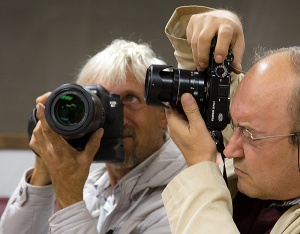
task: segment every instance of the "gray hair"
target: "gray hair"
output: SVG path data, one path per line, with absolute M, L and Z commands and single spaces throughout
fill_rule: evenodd
M 89 59 L 82 69 L 78 76 L 76 83 L 81 85 L 85 85 L 89 83 L 99 83 L 100 81 L 104 81 L 107 83 L 112 85 L 117 84 L 124 84 L 126 81 L 126 77 L 128 69 L 132 72 L 139 84 L 144 84 L 145 80 L 146 71 L 148 67 L 152 64 L 165 64 L 165 62 L 156 56 L 154 52 L 148 44 L 138 44 L 134 42 L 121 39 L 116 39 L 109 45 L 103 50 L 98 53 L 94 56 Z
M 126 80 L 127 72 L 131 71 L 139 84 L 144 85 L 147 68 L 152 64 L 159 64 L 161 65 L 166 64 L 163 60 L 158 57 L 148 44 L 142 43 L 139 44 L 134 42 L 121 39 L 116 39 L 104 49 L 89 59 L 80 71 L 76 81 L 78 85 L 96 84 L 102 81 L 110 85 L 120 85 L 125 84 Z M 166 127 L 162 132 L 165 142 L 168 138 L 168 132 Z

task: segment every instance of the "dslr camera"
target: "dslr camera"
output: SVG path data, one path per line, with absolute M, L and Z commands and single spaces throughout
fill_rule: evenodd
M 145 91 L 145 100 L 148 105 L 159 107 L 168 108 L 163 102 L 168 102 L 172 108 L 176 108 L 178 112 L 184 115 L 180 100 L 182 93 L 189 93 L 193 95 L 199 107 L 200 112 L 206 124 L 207 128 L 211 131 L 222 131 L 230 121 L 229 109 L 230 101 L 230 85 L 231 79 L 230 74 L 232 70 L 231 63 L 234 58 L 234 56 L 230 48 L 226 57 L 223 63 L 219 64 L 214 61 L 214 51 L 216 43 L 216 36 L 212 41 L 210 49 L 209 62 L 209 66 L 203 71 L 192 71 L 174 68 L 168 65 L 150 65 L 146 72 Z
M 45 107 L 45 117 L 49 125 L 53 131 L 61 135 L 71 146 L 80 151 L 84 150 L 87 142 L 93 132 L 102 127 L 104 130 L 104 134 L 101 140 L 101 145 L 94 157 L 94 161 L 111 162 L 122 162 L 124 159 L 124 152 L 122 139 L 123 133 L 123 105 L 118 95 L 109 92 L 99 85 L 92 85 L 82 86 L 75 84 L 63 84 L 52 92 L 47 101 Z M 34 109 L 28 120 L 28 134 L 30 140 L 33 130 L 37 123 L 36 110 Z

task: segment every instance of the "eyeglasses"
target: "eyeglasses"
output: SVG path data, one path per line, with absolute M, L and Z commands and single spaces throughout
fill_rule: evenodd
M 231 120 L 231 126 L 234 132 L 237 128 L 239 131 L 239 136 L 241 136 L 243 141 L 247 143 L 251 143 L 255 141 L 266 139 L 275 138 L 287 137 L 294 136 L 299 136 L 300 134 L 300 132 L 293 133 L 289 134 L 280 135 L 266 136 L 258 137 L 254 137 L 252 133 L 247 129 L 243 127 L 237 126 Z
M 298 147 L 298 169 L 300 173 L 300 166 L 299 147 L 300 143 L 298 137 L 299 135 L 300 137 L 300 132 L 290 133 L 292 134 L 276 135 L 270 136 L 254 137 L 252 133 L 250 131 L 243 127 L 237 126 L 234 124 L 232 120 L 231 121 L 231 126 L 234 132 L 237 128 L 239 131 L 239 136 L 242 138 L 243 142 L 250 144 L 256 141 L 265 139 L 276 138 L 286 137 L 297 136 L 294 142 Z

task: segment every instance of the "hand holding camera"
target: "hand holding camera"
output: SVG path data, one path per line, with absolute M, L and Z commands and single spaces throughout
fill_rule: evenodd
M 49 94 L 48 92 L 37 99 L 36 112 L 35 111 L 36 117 L 39 120 L 31 135 L 30 146 L 40 157 L 37 156 L 33 172 L 28 182 L 33 185 L 42 186 L 52 183 L 56 194 L 57 208 L 60 209 L 68 206 L 82 200 L 82 190 L 88 175 L 90 166 L 96 152 L 99 147 L 101 138 L 103 134 L 103 129 L 98 130 L 92 134 L 86 146 L 84 151 L 79 151 L 69 145 L 65 139 L 50 128 L 45 117 L 45 104 Z
M 122 138 L 123 132 L 123 105 L 120 100 L 118 95 L 109 93 L 100 85 L 89 85 L 84 87 L 74 84 L 64 84 L 54 90 L 48 98 L 45 107 L 45 117 L 52 130 L 60 135 L 73 147 L 79 151 L 83 150 L 93 132 L 100 128 L 104 128 L 104 134 L 101 141 L 101 145 L 94 158 L 95 161 L 114 162 L 119 162 L 123 161 L 124 157 Z M 35 108 L 28 121 L 28 134 L 30 139 L 37 122 L 36 113 Z
M 209 66 L 203 71 L 191 71 L 180 69 L 175 69 L 167 65 L 151 65 L 147 71 L 145 85 L 145 100 L 148 105 L 167 108 L 167 106 L 162 102 L 169 102 L 171 107 L 177 109 L 179 113 L 184 114 L 180 100 L 183 93 L 190 93 L 194 97 L 198 105 L 199 109 L 208 129 L 222 131 L 230 121 L 229 109 L 230 101 L 230 85 L 231 79 L 230 74 L 232 70 L 231 63 L 234 58 L 232 51 L 229 49 L 225 60 L 219 64 L 214 61 L 214 52 L 217 38 L 215 37 L 212 41 L 210 49 Z
M 122 134 L 123 126 L 123 107 L 118 97 L 113 94 L 109 94 L 101 86 L 90 86 L 82 87 L 78 85 L 66 84 L 61 86 L 51 93 L 47 93 L 37 99 L 37 108 L 33 112 L 29 119 L 28 126 L 28 132 L 30 139 L 30 146 L 40 157 L 36 157 L 36 163 L 31 177 L 30 184 L 41 186 L 51 183 L 53 184 L 56 195 L 58 209 L 64 208 L 77 202 L 83 199 L 82 195 L 83 187 L 88 175 L 90 166 L 93 160 L 112 161 L 119 161 L 123 160 Z M 103 129 L 106 128 L 106 140 L 103 141 Z
M 151 65 L 147 70 L 145 86 L 145 100 L 147 104 L 160 107 L 169 108 L 162 102 L 168 102 L 172 108 L 171 110 L 166 111 L 170 135 L 185 157 L 186 161 L 189 166 L 201 161 L 216 161 L 216 150 L 221 153 L 223 161 L 225 157 L 223 153 L 224 148 L 223 137 L 221 131 L 224 130 L 230 121 L 229 106 L 230 108 L 230 87 L 231 79 L 230 74 L 232 71 L 231 63 L 235 57 L 229 47 L 228 53 L 225 59 L 222 63 L 216 63 L 214 57 L 217 38 L 215 36 L 211 43 L 209 57 L 209 66 L 203 71 L 191 71 L 180 69 L 174 69 L 170 66 L 166 65 Z M 176 109 L 179 114 L 183 115 L 188 122 L 188 124 L 183 120 L 177 117 L 173 110 Z M 203 152 L 204 157 L 199 159 L 198 152 Z M 224 178 L 227 182 L 226 170 L 224 165 Z M 201 139 L 201 146 L 196 142 Z M 205 125 L 209 132 L 203 128 Z M 184 99 L 182 104 L 181 100 L 182 96 Z M 199 112 L 203 118 L 199 118 Z
M 187 26 L 186 33 L 187 40 L 191 46 L 194 61 L 196 65 L 203 69 L 209 67 L 209 47 L 212 42 L 208 39 L 213 37 L 213 35 L 218 35 L 218 41 L 215 50 L 214 58 L 217 63 L 223 62 L 228 52 L 228 48 L 230 47 L 234 55 L 234 59 L 232 62 L 232 66 L 235 73 L 238 74 L 242 72 L 242 59 L 245 48 L 245 44 L 242 25 L 240 20 L 237 15 L 232 12 L 225 10 L 213 10 L 203 13 L 192 15 Z

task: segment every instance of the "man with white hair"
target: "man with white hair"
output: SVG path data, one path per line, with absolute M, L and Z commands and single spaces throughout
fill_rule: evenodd
M 89 169 L 96 151 L 99 147 L 103 129 L 97 130 L 90 138 L 84 151 L 78 151 L 72 147 L 59 135 L 51 130 L 45 118 L 44 106 L 50 93 L 45 94 L 37 98 L 37 117 L 39 121 L 33 133 L 29 146 L 38 154 L 34 168 L 25 173 L 18 187 L 12 196 L 2 217 L 0 228 L 3 234 L 10 233 L 47 233 L 49 229 L 51 233 L 170 233 L 171 231 L 161 196 L 162 191 L 171 179 L 186 167 L 182 154 L 168 136 L 166 131 L 167 123 L 164 109 L 147 106 L 144 100 L 144 86 L 146 70 L 150 64 L 164 64 L 147 45 L 123 40 L 116 40 L 110 45 L 90 59 L 80 72 L 77 81 L 79 85 L 94 84 L 100 84 L 110 92 L 118 94 L 124 106 L 124 131 L 123 142 L 125 153 L 125 161 L 120 163 L 107 163 L 89 174 Z M 204 69 L 208 58 L 208 53 L 198 59 L 195 55 L 198 50 L 195 42 L 179 42 L 181 35 L 177 35 L 179 28 L 172 25 L 173 16 L 166 29 L 168 35 L 175 49 L 175 54 L 180 68 L 191 69 Z M 239 31 L 238 37 L 243 43 L 243 36 L 240 24 L 235 24 L 235 15 L 229 12 L 223 11 L 226 16 L 221 16 L 214 18 L 208 15 L 215 27 L 224 26 L 234 32 Z M 225 53 L 226 42 L 224 35 L 219 34 L 219 39 L 225 43 L 222 47 L 219 41 L 215 50 L 220 52 L 218 59 Z M 195 30 L 189 30 L 186 35 L 190 38 L 197 36 L 197 17 L 189 25 L 194 25 Z M 192 14 L 200 13 L 212 10 L 204 7 L 194 7 Z M 210 49 L 210 41 L 204 40 L 206 46 L 198 51 Z M 232 80 L 233 88 L 238 82 L 240 77 L 234 76 Z M 240 56 L 237 51 L 235 57 L 236 64 L 241 63 Z M 56 211 L 53 215 L 54 194 L 56 201 Z M 185 33 L 186 25 L 184 21 L 180 28 Z

